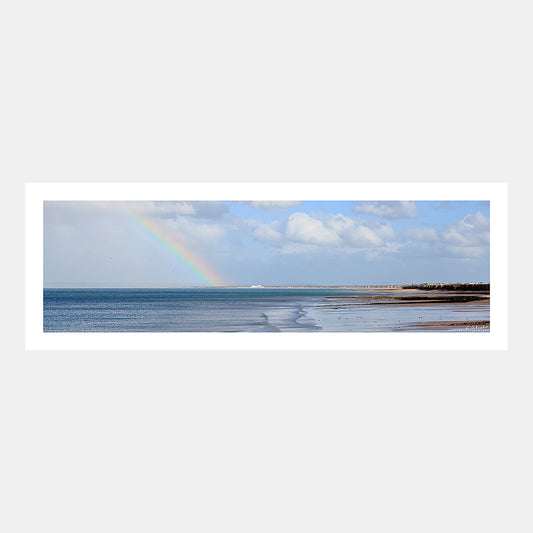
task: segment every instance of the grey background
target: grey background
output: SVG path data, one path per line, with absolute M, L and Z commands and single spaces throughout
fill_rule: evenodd
M 350 4 L 273 4 L 268 10 L 237 4 L 135 6 L 114 2 L 87 10 L 55 4 L 11 6 L 3 34 L 9 45 L 4 69 L 1 173 L 4 187 L 3 231 L 4 331 L 0 378 L 2 425 L 2 529 L 6 531 L 354 531 L 531 531 L 531 363 L 527 336 L 530 329 L 524 280 L 529 278 L 532 89 L 527 67 L 531 40 L 525 3 L 462 3 L 447 10 L 413 4 L 366 7 Z M 462 352 L 229 353 L 24 352 L 24 185 L 25 181 L 191 181 L 508 181 L 510 202 L 509 275 L 509 351 L 492 353 Z

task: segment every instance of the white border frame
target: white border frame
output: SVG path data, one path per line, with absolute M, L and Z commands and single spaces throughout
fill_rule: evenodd
M 26 290 L 25 294 L 26 314 L 26 350 L 255 350 L 382 350 L 386 349 L 401 350 L 506 350 L 508 346 L 507 245 L 508 208 L 506 183 L 204 183 L 26 183 Z M 491 327 L 489 333 L 462 332 L 391 332 L 381 333 L 359 332 L 285 333 L 278 335 L 267 333 L 191 333 L 187 332 L 141 333 L 43 333 L 43 202 L 49 200 L 73 201 L 78 200 L 121 200 L 125 201 L 166 200 L 170 198 L 177 200 L 339 200 L 344 199 L 359 200 L 486 200 L 490 201 L 491 232 L 490 237 Z

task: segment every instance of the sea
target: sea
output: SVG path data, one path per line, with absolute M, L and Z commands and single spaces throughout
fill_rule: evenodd
M 387 295 L 387 291 L 378 289 L 304 288 L 110 288 L 102 289 L 94 288 L 58 289 L 46 288 L 43 297 L 43 332 L 291 332 L 350 331 L 363 332 L 415 330 L 422 322 L 445 321 L 474 321 L 489 320 L 489 302 L 471 302 L 463 304 L 404 305 L 372 305 L 367 298 Z

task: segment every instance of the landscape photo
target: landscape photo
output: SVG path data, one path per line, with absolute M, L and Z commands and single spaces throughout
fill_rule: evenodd
M 490 331 L 490 201 L 359 201 L 353 199 L 314 201 L 196 201 L 170 199 L 151 201 L 44 201 L 44 258 L 43 332 L 206 332 L 308 333 L 333 332 L 452 332 L 485 333 Z

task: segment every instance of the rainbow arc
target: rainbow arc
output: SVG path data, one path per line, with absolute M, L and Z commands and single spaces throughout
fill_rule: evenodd
M 148 236 L 157 244 L 175 257 L 185 266 L 201 281 L 211 286 L 225 286 L 227 283 L 220 274 L 199 255 L 182 241 L 177 234 L 171 233 L 152 219 L 145 216 L 124 211 L 122 213 L 133 225 L 141 230 L 144 234 Z

